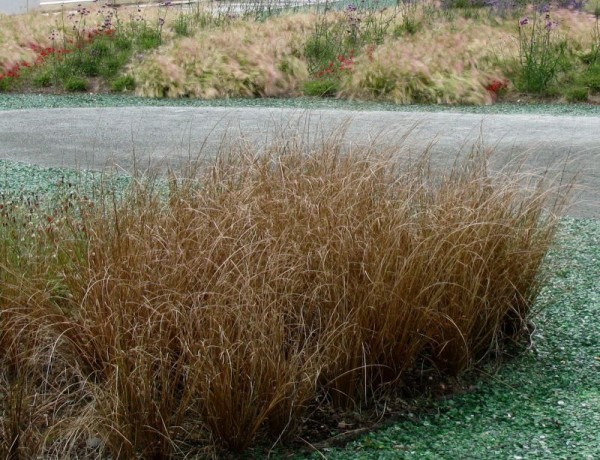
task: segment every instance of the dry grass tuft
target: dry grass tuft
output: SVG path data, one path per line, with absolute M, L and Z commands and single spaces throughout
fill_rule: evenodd
M 491 103 L 491 95 L 485 88 L 490 82 L 506 78 L 500 68 L 498 54 L 501 50 L 507 55 L 514 56 L 517 51 L 506 30 L 507 25 L 499 20 L 492 25 L 482 19 L 476 22 L 459 19 L 451 21 L 440 19 L 413 36 L 390 39 L 378 47 L 372 46 L 356 60 L 356 67 L 342 87 L 342 95 L 355 98 L 387 100 L 402 104 L 418 103 L 471 104 L 481 105 Z
M 299 14 L 280 18 L 273 18 L 265 22 L 257 22 L 251 19 L 226 22 L 217 28 L 199 29 L 193 37 L 175 40 L 142 61 L 133 64 L 131 72 L 138 82 L 137 93 L 142 96 L 153 97 L 194 97 L 206 99 L 234 97 L 287 97 L 299 95 L 301 86 L 308 76 L 306 64 L 300 56 L 304 34 L 308 32 L 309 22 L 315 18 Z
M 52 45 L 49 35 L 55 26 L 48 17 L 39 13 L 32 13 L 25 15 L 8 16 L 0 13 L 0 72 L 10 68 L 19 62 L 24 61 L 31 63 L 35 62 L 36 54 L 30 49 L 30 45 L 37 45 L 45 48 Z
M 0 261 L 4 281 L 0 293 L 0 343 L 6 351 L 0 362 L 0 454 L 26 457 L 42 454 L 64 455 L 99 449 L 119 458 L 181 456 L 195 448 L 214 445 L 241 452 L 259 436 L 275 439 L 294 434 L 316 401 L 345 406 L 363 403 L 389 387 L 404 388 L 423 366 L 456 375 L 499 348 L 505 339 L 521 333 L 539 286 L 539 267 L 552 239 L 559 205 L 546 206 L 549 192 L 545 179 L 512 174 L 488 175 L 485 155 L 477 151 L 446 174 L 432 172 L 428 157 L 401 163 L 397 157 L 363 150 L 343 152 L 338 142 L 323 142 L 317 147 L 289 141 L 263 153 L 238 148 L 190 177 L 170 179 L 168 197 L 155 182 L 134 185 L 124 200 L 108 199 L 74 217 L 59 231 L 69 239 L 57 239 L 60 264 L 49 257 L 44 241 L 33 248 L 26 267 L 40 276 L 23 278 L 24 264 L 5 250 Z

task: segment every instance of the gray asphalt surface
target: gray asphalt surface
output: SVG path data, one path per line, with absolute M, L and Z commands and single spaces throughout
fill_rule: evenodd
M 343 142 L 348 145 L 373 145 L 397 148 L 400 155 L 417 155 L 429 147 L 435 167 L 445 168 L 452 164 L 458 154 L 468 152 L 476 143 L 493 150 L 489 167 L 494 170 L 511 161 L 523 161 L 525 169 L 538 171 L 545 168 L 564 171 L 567 181 L 577 174 L 578 191 L 568 214 L 578 217 L 600 218 L 600 117 L 585 117 L 540 115 L 487 115 L 456 113 L 434 113 L 321 110 L 307 112 L 293 109 L 253 108 L 218 108 L 138 107 L 133 108 L 98 108 L 17 110 L 0 112 L 0 158 L 48 166 L 79 167 L 89 169 L 102 169 L 111 165 L 129 173 L 134 169 L 178 167 L 189 159 L 214 157 L 226 140 L 233 144 L 243 142 L 262 147 L 270 142 L 299 137 L 318 142 L 329 134 L 343 132 Z

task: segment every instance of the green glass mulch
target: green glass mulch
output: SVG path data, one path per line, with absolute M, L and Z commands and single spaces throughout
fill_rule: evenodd
M 288 108 L 306 110 L 340 110 L 421 112 L 452 112 L 486 114 L 536 114 L 586 116 L 600 116 L 600 105 L 588 104 L 500 103 L 488 106 L 460 106 L 438 105 L 401 105 L 390 103 L 340 100 L 329 98 L 317 98 L 303 97 L 291 99 L 260 98 L 252 99 L 220 99 L 212 100 L 190 99 L 155 99 L 138 97 L 129 95 L 101 94 L 50 95 L 45 94 L 0 94 L 0 111 L 44 108 L 115 107 L 135 107 L 140 106 L 167 107 L 230 107 L 234 108 L 247 107 Z

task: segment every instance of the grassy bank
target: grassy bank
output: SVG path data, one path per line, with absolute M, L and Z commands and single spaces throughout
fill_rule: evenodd
M 487 175 L 485 155 L 477 152 L 445 174 L 429 171 L 427 155 L 401 165 L 375 152 L 356 151 L 343 156 L 336 139 L 313 147 L 287 140 L 265 155 L 233 146 L 214 166 L 168 182 L 135 182 L 121 194 L 107 184 L 78 193 L 73 180 L 58 180 L 50 202 L 37 195 L 3 194 L 0 312 L 2 423 L 3 455 L 23 456 L 80 454 L 87 451 L 114 456 L 218 455 L 225 451 L 242 451 L 257 442 L 290 442 L 309 430 L 314 414 L 367 408 L 384 395 L 419 391 L 425 376 L 458 376 L 503 350 L 507 340 L 522 337 L 542 280 L 539 269 L 553 238 L 557 219 L 547 211 L 559 211 L 544 178 L 514 174 Z
M 597 9 L 592 5 L 561 3 L 531 5 L 450 1 L 446 2 L 402 2 L 391 5 L 365 2 L 342 5 L 325 12 L 323 5 L 293 12 L 277 10 L 264 3 L 236 11 L 225 7 L 216 14 L 200 4 L 189 11 L 166 5 L 149 9 L 81 8 L 50 17 L 38 14 L 1 18 L 0 42 L 7 44 L 0 52 L 0 67 L 4 68 L 0 84 L 4 91 L 47 91 L 134 92 L 141 96 L 157 98 L 291 98 L 302 96 L 384 101 L 400 104 L 491 104 L 500 100 L 548 100 L 568 102 L 598 102 L 600 95 L 600 36 Z

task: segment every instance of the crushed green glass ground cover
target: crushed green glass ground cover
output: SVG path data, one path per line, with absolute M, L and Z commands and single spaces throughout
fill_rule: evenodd
M 157 99 L 145 98 L 128 95 L 94 94 L 66 95 L 24 94 L 0 94 L 0 110 L 13 110 L 43 108 L 118 107 L 135 107 L 142 106 L 165 107 L 230 107 L 234 108 L 249 107 L 289 108 L 307 110 L 326 109 L 372 111 L 429 112 L 451 112 L 485 114 L 537 114 L 583 116 L 600 116 L 600 105 L 588 104 L 563 104 L 525 103 L 521 104 L 509 103 L 502 103 L 486 106 L 418 105 L 402 105 L 390 103 L 353 101 L 328 98 L 315 98 L 303 97 L 291 99 L 260 98 L 246 99 L 218 99 L 212 100 L 190 99 Z

